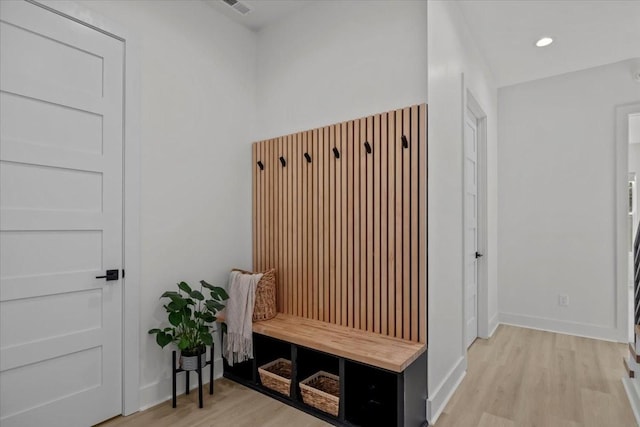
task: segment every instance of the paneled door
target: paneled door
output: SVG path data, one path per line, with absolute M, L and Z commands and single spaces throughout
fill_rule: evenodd
M 477 308 L 478 282 L 478 258 L 483 255 L 478 253 L 478 175 L 477 171 L 478 153 L 478 146 L 477 123 L 476 118 L 468 111 L 465 118 L 464 137 L 464 259 L 465 269 L 464 273 L 465 289 L 465 302 L 464 306 L 465 320 L 465 343 L 468 348 L 478 336 L 478 312 Z
M 122 403 L 121 375 L 122 281 L 97 278 L 112 269 L 121 274 L 122 262 L 123 46 L 120 41 L 40 6 L 21 1 L 1 1 L 0 9 L 0 423 L 3 427 L 20 426 L 89 426 L 121 413 Z

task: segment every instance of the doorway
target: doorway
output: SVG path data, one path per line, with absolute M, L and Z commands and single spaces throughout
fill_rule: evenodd
M 138 159 L 137 120 L 124 123 L 125 105 L 132 106 L 133 88 L 130 67 L 125 67 L 125 41 L 90 24 L 100 20 L 100 28 L 114 27 L 89 11 L 70 3 L 55 4 L 56 10 L 37 2 L 0 2 L 1 68 L 0 172 L 2 188 L 0 234 L 0 316 L 0 395 L 0 425 L 91 425 L 121 413 L 130 413 L 138 409 L 138 331 L 131 329 L 137 317 L 124 301 L 136 311 L 137 298 L 133 298 L 139 275 L 138 203 L 124 204 L 124 188 L 128 193 L 127 200 L 137 197 L 139 169 L 135 165 Z M 124 285 L 124 260 L 128 260 L 127 289 Z M 131 179 L 123 181 L 124 169 Z M 132 161 L 124 166 L 124 157 Z M 130 327 L 123 333 L 123 323 Z
M 639 220 L 639 208 L 637 187 L 640 174 L 640 113 L 628 114 L 628 160 L 627 164 L 628 168 L 628 205 L 627 226 L 628 272 L 629 300 L 629 319 L 630 325 L 634 325 L 636 321 L 634 290 L 634 256 L 633 247 Z M 628 335 L 630 343 L 634 341 L 634 328 L 630 326 Z
M 464 115 L 463 150 L 464 163 L 463 168 L 463 240 L 464 253 L 463 258 L 463 281 L 464 348 L 468 348 L 479 336 L 484 337 L 488 336 L 488 307 L 486 275 L 486 175 L 486 115 L 471 93 L 466 91 L 466 106 Z
M 616 294 L 616 326 L 619 342 L 635 342 L 634 323 L 635 325 L 634 302 L 633 263 L 630 254 L 633 232 L 637 225 L 639 215 L 637 186 L 640 175 L 636 169 L 640 169 L 640 160 L 639 156 L 640 144 L 640 102 L 616 107 L 616 161 L 614 187 L 615 201 L 615 228 Z

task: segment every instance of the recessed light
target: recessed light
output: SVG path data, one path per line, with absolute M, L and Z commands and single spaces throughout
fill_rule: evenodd
M 536 47 L 544 47 L 548 46 L 553 43 L 553 39 L 550 37 L 542 37 L 535 43 Z

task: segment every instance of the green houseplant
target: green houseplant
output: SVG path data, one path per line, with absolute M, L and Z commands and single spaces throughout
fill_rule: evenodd
M 185 282 L 177 283 L 178 291 L 165 291 L 160 298 L 169 300 L 163 306 L 168 314 L 168 320 L 171 326 L 162 329 L 156 328 L 148 330 L 148 334 L 155 334 L 157 344 L 162 348 L 171 343 L 175 343 L 181 352 L 181 360 L 182 368 L 186 370 L 193 370 L 197 368 L 197 355 L 205 353 L 206 347 L 213 345 L 212 326 L 217 319 L 216 314 L 224 308 L 224 303 L 229 297 L 227 293 L 223 288 L 211 285 L 202 279 L 200 290 L 193 289 Z M 207 291 L 210 295 L 209 299 L 204 295 Z M 207 358 L 202 358 L 203 362 Z

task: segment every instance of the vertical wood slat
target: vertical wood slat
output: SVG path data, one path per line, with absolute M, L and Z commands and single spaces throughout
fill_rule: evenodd
M 330 254 L 331 250 L 330 227 L 330 199 L 332 195 L 332 191 L 329 185 L 330 181 L 329 175 L 331 160 L 329 133 L 331 132 L 329 126 L 323 128 L 323 141 L 322 150 L 324 158 L 324 238 L 324 251 L 322 264 L 324 268 L 324 275 L 325 279 L 323 301 L 323 315 L 322 320 L 330 322 L 330 303 L 331 269 Z
M 367 153 L 361 144 L 360 148 L 361 155 L 360 160 L 360 253 L 360 330 L 367 330 L 367 283 L 368 279 L 367 274 L 367 184 L 366 180 L 367 174 Z M 360 120 L 360 139 L 362 145 L 367 140 L 366 125 L 366 117 Z
M 289 196 L 288 180 L 289 170 L 280 163 L 278 163 L 278 168 L 282 191 L 282 202 L 279 207 L 279 211 L 280 225 L 278 234 L 282 236 L 282 247 L 280 251 L 281 256 L 279 261 L 281 270 L 283 272 L 285 288 L 283 297 L 285 309 L 285 313 L 291 313 L 289 302 L 290 286 L 290 271 L 292 267 L 287 259 L 289 248 L 290 230 L 287 230 L 288 226 L 288 200 Z M 287 145 L 286 141 L 287 139 L 285 135 L 284 137 L 279 138 L 279 149 L 277 154 L 278 158 L 286 154 Z
M 298 251 L 296 252 L 297 260 L 297 276 L 296 285 L 298 292 L 296 305 L 299 316 L 303 316 L 303 300 L 305 284 L 306 280 L 303 280 L 304 274 L 304 253 L 305 243 L 304 239 L 306 234 L 305 231 L 303 217 L 304 203 L 301 203 L 304 195 L 304 187 L 305 183 L 304 176 L 304 166 L 305 166 L 302 133 L 295 135 L 296 157 L 296 161 L 298 173 L 297 189 L 298 195 L 298 199 L 294 202 L 297 209 L 298 246 Z
M 374 240 L 373 199 L 373 185 L 374 153 L 380 148 L 376 146 L 373 136 L 374 117 L 367 117 L 367 139 L 372 147 L 372 153 L 367 156 L 367 177 L 366 175 L 367 189 L 367 233 L 366 237 L 367 249 L 366 263 L 367 267 L 367 330 L 373 332 L 374 330 L 374 291 L 375 284 L 374 271 Z
M 272 236 L 271 229 L 276 224 L 280 227 L 278 215 L 279 207 L 281 203 L 282 192 L 280 186 L 279 171 L 279 164 L 276 155 L 279 149 L 278 139 L 276 137 L 268 146 L 269 154 L 270 172 L 270 179 L 272 183 L 269 190 L 269 199 L 273 193 L 273 199 L 269 202 L 270 206 L 268 214 L 269 218 L 270 229 L 267 237 L 268 245 L 272 248 L 268 257 L 267 264 L 272 267 L 276 268 L 279 283 L 277 299 L 277 305 L 280 311 L 285 311 L 283 296 L 284 294 L 284 274 L 279 263 L 280 256 L 279 252 L 281 247 L 281 237 L 277 236 Z
M 388 113 L 381 114 L 380 129 L 380 175 L 379 179 L 380 183 L 380 196 L 378 205 L 380 210 L 380 246 L 379 250 L 380 262 L 379 260 L 381 285 L 380 296 L 380 319 L 381 327 L 380 334 L 388 335 L 388 242 L 387 238 L 388 220 L 387 214 L 388 207 L 387 203 L 388 193 L 388 154 L 387 150 L 388 142 L 387 136 L 388 126 Z
M 419 105 L 419 145 L 418 149 L 419 159 L 419 183 L 418 187 L 419 191 L 419 206 L 418 210 L 419 218 L 419 282 L 419 341 L 423 343 L 427 343 L 427 286 L 428 279 L 427 272 L 427 215 L 428 210 L 427 201 L 428 191 L 427 182 L 427 110 L 426 105 Z
M 271 263 L 271 258 L 275 249 L 273 240 L 270 235 L 271 229 L 273 225 L 271 221 L 273 205 L 276 201 L 274 195 L 272 198 L 272 193 L 277 189 L 277 185 L 275 181 L 274 172 L 276 169 L 271 157 L 272 142 L 266 140 L 264 144 L 265 168 L 266 173 L 265 180 L 265 203 L 266 209 L 264 213 L 265 221 L 265 246 L 267 250 L 264 257 L 264 264 L 265 268 L 277 267 Z M 277 275 L 281 274 L 281 272 L 277 271 Z M 281 304 L 280 299 L 276 303 Z
M 259 266 L 258 257 L 260 252 L 259 247 L 259 233 L 260 227 L 259 218 L 259 214 L 261 210 L 261 205 L 259 201 L 259 193 L 260 189 L 259 182 L 259 168 L 257 164 L 259 157 L 259 142 L 252 143 L 252 171 L 253 193 L 253 218 L 252 243 L 253 247 L 252 264 L 253 271 L 259 271 Z
M 280 194 L 278 208 L 278 219 L 280 222 L 277 232 L 281 247 L 279 251 L 280 255 L 278 261 L 279 269 L 282 273 L 282 311 L 287 314 L 289 307 L 286 305 L 289 298 L 289 266 L 286 261 L 289 248 L 287 241 L 288 233 L 286 232 L 287 216 L 287 179 L 284 168 L 282 166 L 279 159 L 284 149 L 284 137 L 278 138 L 278 147 L 274 157 L 275 162 L 274 165 L 277 169 L 278 181 L 280 189 Z
M 347 140 L 346 151 L 347 157 L 345 160 L 347 180 L 346 183 L 346 193 L 347 205 L 346 209 L 347 221 L 347 234 L 346 239 L 347 249 L 346 253 L 347 261 L 347 275 L 346 282 L 348 287 L 347 294 L 347 321 L 345 325 L 350 327 L 354 327 L 354 320 L 353 316 L 354 308 L 354 282 L 355 278 L 354 273 L 354 240 L 353 236 L 354 226 L 354 197 L 353 174 L 353 169 L 355 161 L 354 153 L 353 132 L 354 121 L 349 121 L 347 125 Z
M 326 264 L 324 263 L 325 245 L 326 240 L 325 229 L 325 195 L 327 188 L 325 181 L 324 162 L 325 158 L 324 153 L 324 129 L 319 129 L 318 134 L 318 149 L 317 153 L 319 173 L 318 174 L 318 186 L 319 190 L 318 199 L 318 219 L 319 223 L 318 228 L 318 269 L 319 273 L 318 280 L 318 315 L 317 320 L 324 320 L 324 313 L 325 275 L 325 270 Z
M 261 248 L 263 252 L 260 256 L 261 268 L 261 272 L 268 268 L 266 261 L 267 252 L 268 252 L 266 233 L 267 233 L 267 218 L 268 204 L 266 195 L 267 191 L 267 186 L 271 185 L 271 182 L 268 178 L 269 171 L 267 168 L 272 166 L 267 166 L 267 153 L 266 148 L 267 144 L 265 140 L 260 143 L 261 158 L 265 169 L 261 173 L 261 197 L 262 201 L 261 218 L 261 225 L 262 229 L 260 230 L 261 238 Z
M 340 140 L 341 168 L 341 189 L 340 193 L 341 197 L 341 217 L 340 221 L 341 227 L 341 276 L 340 280 L 341 286 L 341 325 L 348 326 L 348 305 L 349 301 L 348 282 L 348 226 L 347 196 L 348 194 L 347 179 L 347 164 L 351 161 L 351 157 L 348 152 L 347 143 L 347 123 L 342 123 L 340 128 L 341 136 Z
M 308 220 L 309 210 L 307 204 L 309 193 L 307 186 L 307 171 L 310 169 L 303 155 L 307 152 L 307 132 L 303 132 L 299 137 L 298 143 L 300 144 L 300 152 L 298 156 L 300 160 L 300 184 L 302 203 L 302 209 L 300 213 L 300 219 L 299 223 L 302 233 L 302 248 L 300 251 L 300 270 L 301 278 L 297 285 L 301 287 L 300 304 L 300 316 L 307 317 L 307 293 L 310 282 L 308 277 L 309 263 L 308 243 L 309 239 L 309 230 L 307 226 L 311 221 Z
M 388 301 L 388 321 L 389 325 L 388 334 L 391 336 L 396 336 L 396 321 L 395 317 L 396 307 L 396 288 L 397 284 L 396 277 L 396 267 L 395 212 L 396 198 L 395 200 L 396 176 L 395 170 L 396 160 L 395 128 L 396 112 L 389 112 L 388 117 L 388 140 L 387 144 L 388 162 L 387 179 L 388 177 L 388 200 L 387 204 L 388 210 L 388 277 L 389 284 Z
M 257 161 L 257 145 L 255 142 L 252 146 L 252 157 L 251 161 L 252 175 L 252 205 L 257 207 L 257 181 L 258 175 L 257 171 L 259 169 L 256 163 Z M 258 227 L 256 214 L 252 215 L 252 267 L 253 271 L 256 271 L 256 266 L 257 262 L 256 258 L 257 254 L 257 232 Z
M 342 325 L 342 231 L 342 195 L 342 169 L 343 157 L 338 158 L 334 155 L 333 161 L 334 161 L 335 178 L 334 187 L 335 203 L 334 207 L 335 247 L 334 251 L 335 257 L 335 274 L 334 278 L 335 302 L 335 311 L 334 324 Z M 334 125 L 335 141 L 334 145 L 340 155 L 341 149 L 341 124 Z
M 370 202 L 373 218 L 373 250 L 369 257 L 373 264 L 373 316 L 374 324 L 373 331 L 377 333 L 381 333 L 381 280 L 380 275 L 381 271 L 380 266 L 380 193 L 380 164 L 382 148 L 380 133 L 380 122 L 381 116 L 378 114 L 373 117 L 373 138 L 375 150 L 372 157 L 373 175 L 373 185 L 372 198 Z
M 263 237 L 263 241 L 262 246 L 265 251 L 262 257 L 262 266 L 264 270 L 274 266 L 268 264 L 268 258 L 273 248 L 269 245 L 268 232 L 270 227 L 269 218 L 270 220 L 269 210 L 273 201 L 271 197 L 269 197 L 270 188 L 274 188 L 273 180 L 270 175 L 274 167 L 270 162 L 269 152 L 268 150 L 270 145 L 268 141 L 262 141 L 262 154 L 265 170 L 264 168 L 263 183 L 263 205 L 264 205 L 262 214 L 263 220 L 263 225 L 264 229 L 262 233 Z M 276 272 L 277 276 L 281 272 Z
M 393 142 L 395 157 L 395 250 L 396 264 L 395 287 L 395 337 L 403 338 L 403 244 L 402 246 L 403 232 L 402 224 L 403 218 L 403 208 L 402 189 L 403 181 L 402 168 L 403 164 L 402 159 L 402 147 L 401 143 L 402 129 L 402 110 L 395 110 L 395 128 L 396 132 Z
M 328 310 L 329 316 L 328 321 L 335 324 L 336 318 L 336 297 L 335 293 L 336 289 L 335 277 L 336 271 L 336 250 L 335 245 L 336 241 L 335 218 L 336 207 L 335 198 L 335 170 L 336 160 L 332 151 L 335 146 L 335 125 L 328 127 L 329 137 L 329 142 L 327 148 L 327 153 L 329 164 L 328 174 L 329 176 L 329 208 L 328 213 L 329 235 L 329 249 L 326 260 L 329 266 L 329 277 Z
M 268 221 L 269 202 L 267 197 L 268 187 L 273 185 L 269 175 L 274 166 L 269 163 L 269 154 L 267 150 L 267 142 L 263 141 L 260 145 L 262 146 L 260 150 L 262 153 L 262 160 L 265 164 L 262 179 L 262 204 L 263 208 L 261 213 L 262 217 L 262 224 L 264 228 L 262 231 L 262 245 L 263 251 L 260 261 L 262 265 L 262 270 L 267 269 L 267 253 L 270 249 L 267 245 L 267 234 L 270 224 L 266 221 Z
M 360 205 L 361 195 L 360 180 L 361 172 L 360 165 L 363 151 L 362 146 L 362 140 L 360 134 L 360 120 L 354 120 L 353 127 L 353 188 L 354 192 L 353 197 L 353 235 L 354 253 L 353 257 L 354 305 L 354 313 L 353 328 L 361 329 L 361 253 L 360 249 L 361 217 Z
M 290 204 L 290 211 L 291 215 L 289 221 L 293 230 L 291 234 L 292 241 L 291 248 L 291 252 L 289 259 L 293 267 L 291 273 L 291 314 L 298 316 L 298 272 L 298 236 L 299 230 L 297 222 L 297 207 L 299 206 L 297 189 L 299 160 L 297 156 L 297 147 L 295 143 L 295 135 L 288 136 L 289 148 L 289 162 L 287 166 L 291 168 L 290 175 L 291 195 L 289 200 Z
M 264 251 L 261 257 L 261 262 L 262 270 L 266 270 L 269 267 L 267 263 L 267 256 L 271 249 L 268 245 L 267 234 L 269 226 L 268 221 L 269 200 L 268 195 L 268 187 L 272 187 L 272 181 L 269 176 L 270 170 L 274 167 L 268 163 L 268 150 L 267 152 L 268 143 L 266 140 L 261 143 L 261 153 L 262 161 L 264 165 L 264 169 L 261 173 L 262 177 L 262 203 L 263 207 L 261 212 L 262 220 L 261 220 L 263 229 L 261 231 L 262 239 L 261 246 Z
M 283 179 L 283 185 L 285 193 L 282 217 L 282 227 L 285 247 L 283 253 L 283 258 L 282 262 L 283 268 L 286 274 L 286 299 L 285 304 L 287 308 L 287 313 L 292 314 L 291 303 L 291 272 L 293 268 L 290 257 L 292 236 L 292 231 L 290 214 L 291 196 L 291 187 L 290 183 L 291 167 L 290 163 L 286 166 L 281 168 Z M 289 136 L 282 137 L 282 147 L 281 154 L 290 161 L 288 150 L 288 145 Z
M 307 226 L 307 264 L 306 287 L 307 291 L 306 300 L 306 313 L 305 317 L 309 318 L 313 318 L 313 310 L 312 305 L 314 277 L 313 274 L 313 237 L 314 217 L 315 213 L 312 208 L 312 201 L 314 196 L 313 181 L 313 157 L 312 162 L 306 164 L 307 184 L 307 213 L 304 218 Z M 305 150 L 311 157 L 312 153 L 312 130 L 305 132 L 306 149 Z
M 320 267 L 320 254 L 322 250 L 320 235 L 322 234 L 321 221 L 322 216 L 320 215 L 322 208 L 320 204 L 322 187 L 318 184 L 322 178 L 322 161 L 319 155 L 320 148 L 319 129 L 313 130 L 313 142 L 312 140 L 313 153 L 312 159 L 313 165 L 313 171 L 314 191 L 313 202 L 314 206 L 313 211 L 314 219 L 313 242 L 314 276 L 312 301 L 313 313 L 313 319 L 320 320 L 319 308 L 321 291 L 322 276 L 322 271 Z
M 252 146 L 253 175 L 252 200 L 254 205 L 252 258 L 255 270 L 277 269 L 278 287 L 277 294 L 279 311 L 421 342 L 427 340 L 427 232 L 426 209 L 427 186 L 426 105 L 421 105 L 257 143 Z M 409 148 L 402 147 L 402 134 L 407 137 Z M 373 153 L 367 154 L 364 141 L 369 142 Z M 304 159 L 304 152 L 311 154 L 311 164 Z M 286 158 L 286 168 L 280 164 L 279 156 Z M 261 160 L 265 167 L 261 172 L 256 162 Z M 340 159 L 335 159 L 333 147 L 340 153 Z
M 292 251 L 292 246 L 293 230 L 291 216 L 292 192 L 291 181 L 292 169 L 292 160 L 290 154 L 290 136 L 283 137 L 283 153 L 287 162 L 286 166 L 282 169 L 285 177 L 285 183 L 287 196 L 285 200 L 285 214 L 282 216 L 285 224 L 284 229 L 286 249 L 285 248 L 284 264 L 286 265 L 287 275 L 287 305 L 289 314 L 293 314 L 292 305 L 292 271 L 295 267 L 292 263 L 292 259 L 291 255 Z
M 410 246 L 411 239 L 410 232 L 410 199 L 411 195 L 410 190 L 410 153 L 409 149 L 402 148 L 403 174 L 403 339 L 410 339 L 411 335 L 411 313 L 410 309 L 411 285 L 410 265 L 411 261 Z M 403 111 L 403 134 L 410 138 L 410 109 L 406 107 Z
M 287 196 L 285 200 L 285 212 L 283 216 L 284 225 L 285 243 L 286 247 L 284 253 L 284 258 L 283 262 L 285 266 L 287 275 L 287 305 L 289 314 L 293 314 L 292 303 L 292 272 L 295 267 L 292 263 L 292 251 L 293 231 L 291 215 L 292 195 L 291 177 L 292 173 L 292 163 L 290 153 L 290 136 L 283 137 L 283 153 L 287 164 L 282 169 L 284 175 L 286 191 Z
M 411 333 L 410 339 L 413 341 L 419 341 L 419 325 L 418 321 L 419 313 L 419 279 L 418 275 L 419 263 L 419 241 L 418 218 L 419 214 L 418 207 L 419 200 L 418 185 L 418 149 L 419 145 L 418 128 L 418 106 L 411 106 L 411 136 L 408 140 L 409 144 L 411 167 L 411 196 L 410 200 L 411 210 L 411 222 L 410 226 L 411 246 L 410 250 L 411 258 Z
M 297 232 L 295 212 L 295 206 L 297 198 L 296 189 L 296 179 L 297 181 L 296 170 L 297 165 L 296 152 L 293 143 L 293 135 L 289 135 L 287 139 L 288 151 L 287 165 L 289 178 L 289 201 L 288 211 L 289 209 L 288 223 L 291 231 L 289 236 L 290 242 L 288 260 L 292 268 L 289 274 L 290 286 L 290 313 L 296 316 L 297 308 L 296 310 L 297 288 L 296 280 L 297 261 L 295 256 L 297 248 Z

